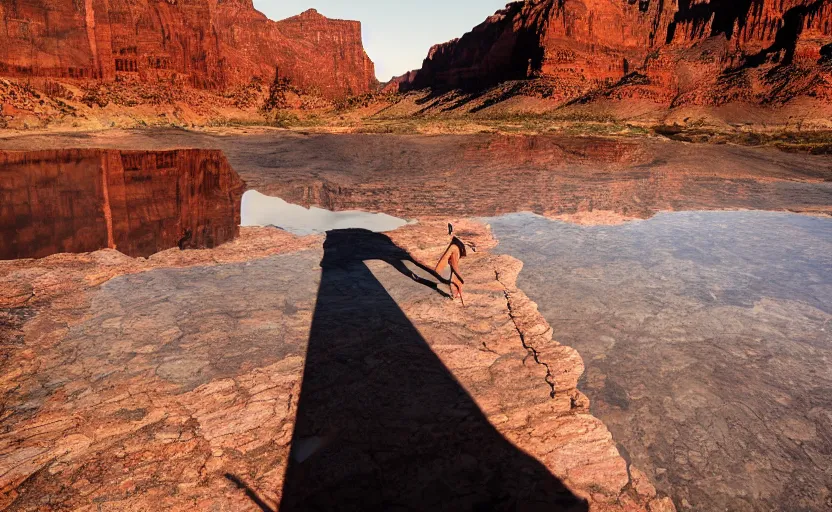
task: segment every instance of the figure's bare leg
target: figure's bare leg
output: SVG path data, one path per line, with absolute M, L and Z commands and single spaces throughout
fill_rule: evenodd
M 452 279 L 451 286 L 450 284 L 451 294 L 452 298 L 456 298 L 457 296 L 461 296 L 462 292 L 462 284 L 456 279 Z
M 451 286 L 452 298 L 457 296 L 462 297 L 462 289 L 463 283 L 459 270 L 459 251 L 455 246 L 449 258 L 449 262 L 451 269 Z M 457 291 L 453 291 L 455 287 Z
M 450 245 L 438 262 L 434 270 L 437 274 L 441 274 L 444 270 L 448 264 L 452 251 L 454 245 Z
M 461 275 L 459 267 L 459 263 L 461 256 L 459 247 L 455 244 L 451 243 L 437 264 L 434 271 L 440 276 L 447 266 L 450 266 L 451 272 L 450 278 L 448 282 L 451 299 L 458 297 L 462 300 L 462 289 L 464 284 L 464 280 Z
M 450 244 L 434 269 L 437 275 L 441 276 L 443 272 L 455 255 L 458 255 L 458 248 L 454 244 Z M 451 271 L 451 279 L 447 280 L 451 297 L 452 299 L 455 295 L 453 284 L 453 268 Z

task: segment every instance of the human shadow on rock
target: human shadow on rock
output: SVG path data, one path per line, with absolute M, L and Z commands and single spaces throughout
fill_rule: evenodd
M 362 230 L 330 230 L 325 241 L 321 280 L 311 329 L 291 453 L 282 493 L 281 511 L 338 510 L 507 510 L 588 511 L 587 503 L 574 495 L 537 460 L 516 448 L 493 427 L 471 397 L 440 360 L 364 262 L 368 260 L 413 261 L 407 252 L 395 245 L 388 237 Z

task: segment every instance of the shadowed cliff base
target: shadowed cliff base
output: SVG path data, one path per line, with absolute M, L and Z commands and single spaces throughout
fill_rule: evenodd
M 364 262 L 368 260 L 412 259 L 386 236 L 362 230 L 330 231 L 324 244 L 321 280 L 311 328 L 292 447 L 280 504 L 281 511 L 306 510 L 541 510 L 588 511 L 587 502 L 576 497 L 538 461 L 513 446 L 491 424 L 462 386 L 458 383 Z

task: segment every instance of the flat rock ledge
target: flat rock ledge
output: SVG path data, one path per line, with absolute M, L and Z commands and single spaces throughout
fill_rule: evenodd
M 304 398 L 303 374 L 320 309 L 324 236 L 296 237 L 276 229 L 243 228 L 240 239 L 213 250 L 166 251 L 145 259 L 130 258 L 110 249 L 82 255 L 61 254 L 38 260 L 0 261 L 0 508 L 10 510 L 277 510 L 284 498 L 289 461 L 326 456 L 326 438 L 317 443 L 295 436 L 299 402 Z M 589 412 L 589 400 L 576 387 L 585 366 L 576 350 L 553 341 L 552 330 L 515 281 L 523 265 L 518 259 L 489 253 L 496 244 L 487 225 L 472 221 L 457 221 L 456 232 L 479 248 L 461 262 L 465 284 L 465 306 L 426 286 L 382 259 L 366 260 L 367 268 L 490 424 L 512 447 L 536 460 L 594 511 L 674 511 L 672 500 L 659 495 L 643 473 L 623 460 L 608 429 Z M 394 244 L 428 267 L 437 260 L 448 242 L 446 223 L 411 224 L 388 235 Z M 487 454 L 473 454 L 466 463 L 474 467 L 492 464 Z M 381 354 L 363 359 L 368 367 L 388 368 Z M 419 276 L 430 278 L 410 261 L 404 263 Z M 348 279 L 335 285 L 349 290 Z

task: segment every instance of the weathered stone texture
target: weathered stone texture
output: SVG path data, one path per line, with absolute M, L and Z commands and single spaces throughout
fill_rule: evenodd
M 360 22 L 329 19 L 312 10 L 286 20 L 275 22 L 253 8 L 250 2 L 203 0 L 77 0 L 3 0 L 0 4 L 0 76 L 42 76 L 69 79 L 101 79 L 107 81 L 138 76 L 143 80 L 179 80 L 198 88 L 222 90 L 248 83 L 256 76 L 265 81 L 273 80 L 276 70 L 297 87 L 330 99 L 367 92 L 375 85 L 374 65 L 362 48 Z
M 440 500 L 438 509 L 461 509 L 452 505 L 492 503 L 496 510 L 538 510 L 551 503 L 544 481 L 565 483 L 561 498 L 576 506 L 556 509 L 597 511 L 645 511 L 661 501 L 649 484 L 633 482 L 607 428 L 588 412 L 588 400 L 575 388 L 584 366 L 577 352 L 552 340 L 551 329 L 515 282 L 522 265 L 517 259 L 488 253 L 496 243 L 483 223 L 454 222 L 460 234 L 480 248 L 462 263 L 466 281 L 466 306 L 451 301 L 393 267 L 386 257 L 409 252 L 416 261 L 435 261 L 447 243 L 445 222 L 420 223 L 397 230 L 379 254 L 375 245 L 339 244 L 318 237 L 296 238 L 275 229 L 244 229 L 241 238 L 216 250 L 164 252 L 139 261 L 109 250 L 82 255 L 57 255 L 35 262 L 16 261 L 0 263 L 0 319 L 0 338 L 15 341 L 0 346 L 0 391 L 4 405 L 0 423 L 0 506 L 10 510 L 101 508 L 124 510 L 245 510 L 272 509 L 345 496 L 372 476 L 389 477 L 392 488 L 378 488 L 333 508 L 366 510 L 361 501 L 382 498 L 401 488 L 420 503 Z M 308 420 L 337 427 L 316 446 L 302 432 Z M 425 464 L 397 463 L 397 455 L 433 454 Z M 384 308 L 365 308 L 370 291 L 385 298 Z M 445 486 L 436 477 L 450 472 L 461 476 Z M 359 454 L 344 465 L 325 463 L 351 454 Z M 329 492 L 311 494 L 319 483 L 330 483 Z M 300 474 L 286 466 L 301 457 Z M 339 260 L 328 267 L 326 251 Z M 506 471 L 518 465 L 533 472 Z M 366 243 L 378 237 L 355 235 Z M 494 487 L 509 494 L 488 495 Z M 354 250 L 359 259 L 342 258 Z M 377 439 L 399 442 L 379 445 Z
M 610 96 L 646 98 L 669 103 L 716 104 L 750 96 L 762 87 L 768 94 L 757 100 L 782 101 L 800 95 L 830 94 L 829 66 L 819 68 L 822 47 L 832 41 L 832 3 L 828 0 L 743 0 L 738 2 L 671 0 L 529 0 L 510 4 L 461 38 L 432 47 L 420 70 L 395 79 L 390 88 L 404 90 L 423 88 L 479 88 L 504 81 L 543 77 L 552 81 L 553 95 L 566 100 L 617 84 Z M 783 83 L 800 80 L 800 87 L 783 92 Z M 776 70 L 773 75 L 757 76 L 756 69 Z M 627 76 L 637 78 L 618 83 Z

